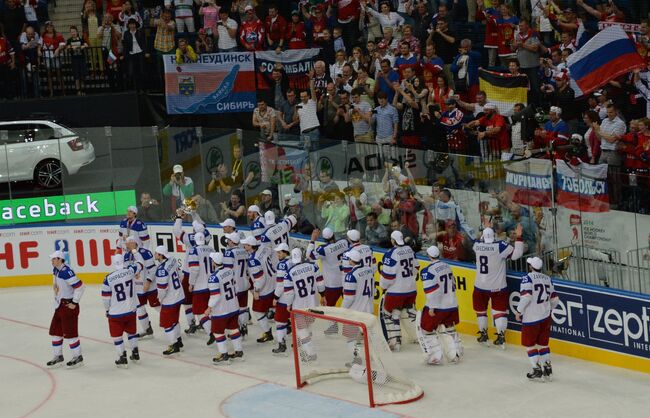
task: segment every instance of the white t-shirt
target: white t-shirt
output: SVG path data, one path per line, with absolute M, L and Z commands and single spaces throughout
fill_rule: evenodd
M 301 106 L 297 109 L 300 123 L 300 132 L 303 133 L 307 130 L 320 126 L 317 114 L 317 105 L 315 101 L 310 98 L 306 104 L 301 102 L 298 106 Z
M 219 50 L 226 49 L 231 49 L 237 47 L 236 35 L 235 33 L 235 38 L 231 38 L 228 32 L 228 28 L 233 29 L 237 29 L 238 26 L 236 21 L 230 18 L 228 18 L 224 26 L 222 20 L 217 20 L 217 29 L 218 37 L 217 46 Z M 219 24 L 220 21 L 223 24 Z

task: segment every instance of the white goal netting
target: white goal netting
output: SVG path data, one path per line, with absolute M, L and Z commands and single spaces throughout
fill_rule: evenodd
M 328 379 L 339 379 L 355 386 L 363 385 L 371 406 L 409 402 L 419 399 L 423 394 L 423 390 L 406 375 L 396 362 L 384 338 L 378 319 L 372 315 L 337 307 L 319 307 L 309 311 L 293 310 L 291 314 L 294 340 L 293 349 L 298 387 Z M 359 393 L 351 385 L 348 394 Z

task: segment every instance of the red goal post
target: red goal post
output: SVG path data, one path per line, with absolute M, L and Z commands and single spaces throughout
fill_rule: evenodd
M 360 389 L 366 390 L 370 407 L 411 402 L 420 399 L 423 395 L 422 389 L 406 375 L 396 362 L 384 338 L 378 319 L 374 315 L 336 307 L 318 307 L 307 310 L 291 309 L 291 321 L 294 359 L 297 389 L 327 379 L 341 379 L 339 385 L 353 384 L 345 387 L 347 395 L 359 394 Z M 357 384 L 363 384 L 365 388 L 360 388 Z

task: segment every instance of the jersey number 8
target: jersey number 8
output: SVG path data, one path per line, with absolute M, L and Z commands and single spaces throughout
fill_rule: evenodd
M 128 287 L 129 294 L 128 297 L 133 297 L 133 280 L 129 280 L 124 283 L 125 284 L 119 283 L 115 285 L 116 297 L 117 301 L 120 302 L 126 300 L 126 296 L 127 298 L 124 286 Z
M 488 274 L 488 257 L 486 256 L 480 256 L 479 259 L 479 273 L 482 274 Z
M 306 279 L 309 283 L 310 288 L 308 291 L 306 281 L 303 279 L 297 280 L 295 283 L 298 290 L 298 293 L 299 297 L 304 298 L 308 296 L 309 295 L 313 295 L 315 294 L 314 283 L 314 278 L 315 277 L 311 276 Z

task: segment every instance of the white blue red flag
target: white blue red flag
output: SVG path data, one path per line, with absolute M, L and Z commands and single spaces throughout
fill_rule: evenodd
M 572 81 L 571 85 L 575 92 L 577 97 L 588 94 L 623 74 L 630 72 L 635 68 L 641 68 L 645 67 L 644 59 L 638 54 L 634 41 L 630 39 L 624 30 L 618 26 L 612 26 L 601 31 L 589 40 L 575 53 L 569 56 L 567 63 Z

